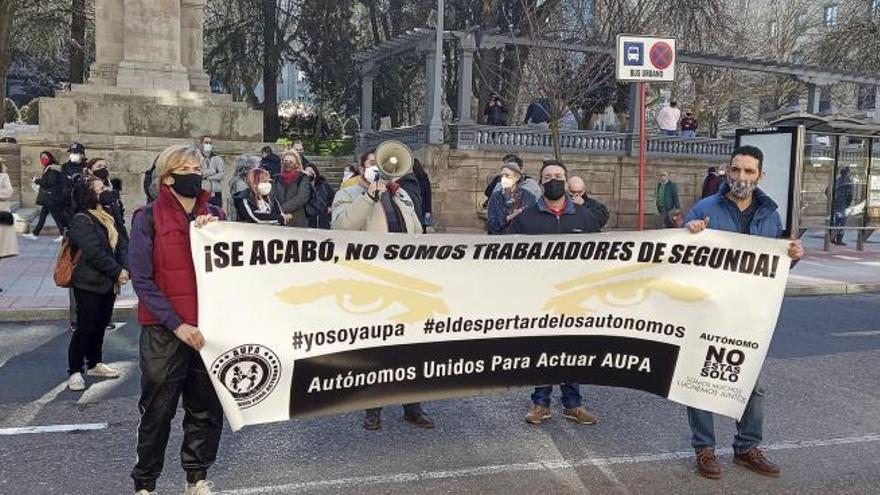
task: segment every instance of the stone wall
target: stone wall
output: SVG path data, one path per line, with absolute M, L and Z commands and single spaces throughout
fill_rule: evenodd
M 21 162 L 18 145 L 9 143 L 0 143 L 0 156 L 6 164 L 14 191 L 13 197 L 10 199 L 14 203 L 20 201 L 22 177 L 21 170 Z M 28 180 L 26 184 L 30 182 Z
M 447 147 L 430 147 L 418 151 L 416 155 L 423 160 L 433 185 L 433 210 L 442 225 L 448 227 L 483 228 L 484 222 L 477 214 L 485 198 L 484 190 L 491 175 L 498 172 L 504 152 L 454 150 Z M 607 206 L 611 214 L 607 228 L 631 229 L 636 227 L 638 199 L 638 159 L 630 157 L 570 155 L 562 157 L 571 175 L 579 175 L 585 179 L 589 195 Z M 656 174 L 660 169 L 669 172 L 672 180 L 678 184 L 682 207 L 687 209 L 699 198 L 707 168 L 720 164 L 693 160 L 650 159 L 646 165 L 645 178 L 645 226 L 652 227 L 655 221 L 654 192 L 656 185 Z M 519 156 L 524 160 L 526 173 L 536 179 L 543 160 L 551 157 L 539 154 L 524 153 Z

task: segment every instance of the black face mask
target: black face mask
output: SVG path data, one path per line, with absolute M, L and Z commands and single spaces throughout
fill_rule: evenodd
M 544 196 L 548 199 L 552 201 L 558 200 L 565 194 L 565 190 L 566 182 L 560 179 L 554 179 L 543 183 Z
M 171 177 L 175 180 L 171 187 L 178 195 L 188 198 L 197 198 L 201 192 L 202 178 L 201 174 L 171 174 Z
M 109 177 L 109 170 L 105 168 L 101 169 L 95 170 L 93 174 L 103 182 L 105 183 L 108 181 Z
M 113 201 L 113 195 L 111 191 L 106 190 L 101 192 L 98 199 L 100 204 L 106 207 L 112 205 Z

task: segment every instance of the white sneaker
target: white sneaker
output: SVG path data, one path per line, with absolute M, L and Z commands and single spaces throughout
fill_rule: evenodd
M 26 233 L 28 234 L 22 234 L 21 237 L 25 239 L 37 241 L 35 240 L 38 240 L 38 237 L 31 233 Z
M 185 495 L 214 495 L 215 492 L 213 490 L 214 484 L 205 480 L 199 480 L 195 485 L 189 484 L 185 492 Z
M 52 241 L 54 242 L 59 243 L 63 241 L 64 237 L 65 236 L 61 235 L 57 237 Z
M 120 370 L 111 367 L 103 363 L 98 363 L 95 367 L 87 370 L 87 375 L 91 376 L 109 378 L 118 378 L 121 374 Z
M 137 495 L 154 495 L 157 493 L 148 491 L 145 489 L 141 489 L 134 494 Z
M 73 391 L 83 391 L 85 388 L 85 383 L 81 373 L 75 373 L 70 375 L 67 382 L 68 384 L 68 388 Z

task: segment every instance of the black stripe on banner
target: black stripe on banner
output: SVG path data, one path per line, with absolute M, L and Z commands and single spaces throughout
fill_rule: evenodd
M 631 338 L 604 336 L 552 336 L 469 340 L 376 347 L 295 360 L 291 392 L 290 417 L 301 417 L 333 414 L 372 407 L 446 398 L 476 395 L 511 387 L 572 382 L 631 388 L 667 397 L 676 365 L 679 347 L 672 344 Z

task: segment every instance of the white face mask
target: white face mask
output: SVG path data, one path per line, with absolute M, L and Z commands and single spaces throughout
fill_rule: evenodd
M 365 180 L 369 183 L 374 183 L 378 181 L 379 177 L 379 168 L 376 166 L 370 166 L 365 169 L 364 176 Z
M 203 149 L 206 154 L 210 154 L 211 153 L 213 149 L 213 145 L 210 143 L 206 143 L 204 144 L 203 145 Z
M 73 163 L 80 163 L 80 162 L 82 158 L 80 154 L 73 153 L 69 155 L 69 160 Z
M 502 177 L 500 181 L 502 188 L 507 190 L 511 189 L 516 182 L 516 180 L 515 179 L 510 177 L 506 176 Z
M 271 192 L 272 186 L 273 185 L 269 182 L 263 182 L 258 184 L 258 192 L 262 195 L 267 195 Z

